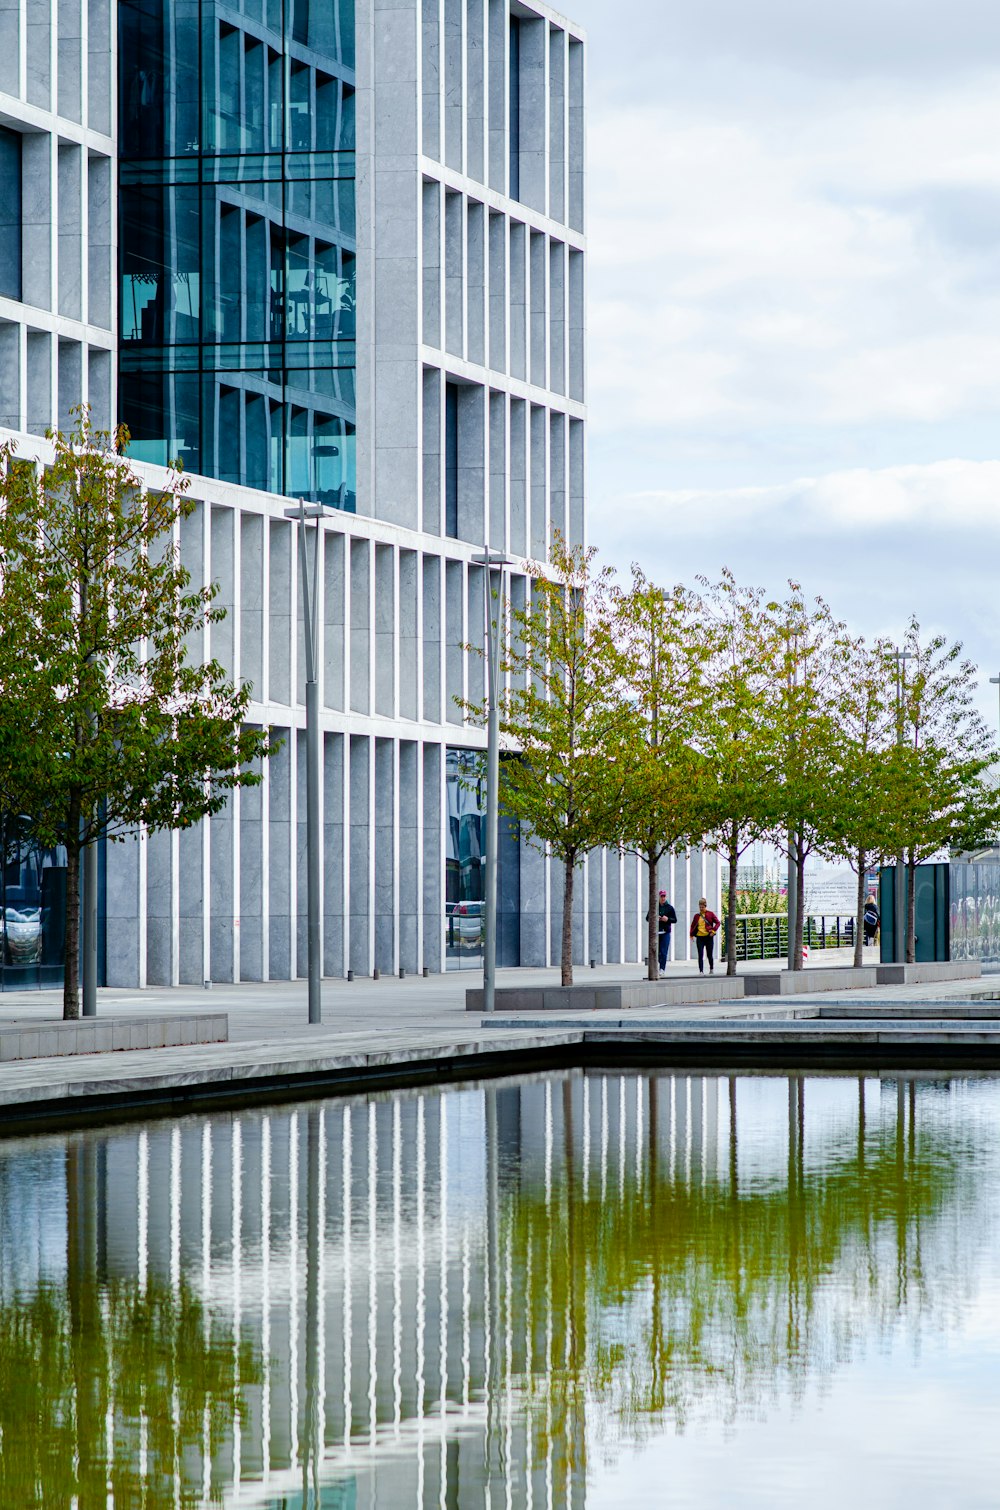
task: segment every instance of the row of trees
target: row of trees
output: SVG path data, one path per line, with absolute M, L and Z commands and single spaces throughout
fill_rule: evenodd
M 910 877 L 905 955 L 914 958 L 913 869 L 943 847 L 970 848 L 997 827 L 1000 800 L 989 775 L 1000 754 L 974 704 L 976 669 L 942 635 L 927 637 L 913 618 L 901 647 L 852 635 L 821 598 L 809 599 L 794 581 L 780 602 L 724 573 L 718 582 L 662 589 L 636 565 L 626 588 L 596 562 L 595 552 L 556 542 L 550 567 L 532 567 L 531 599 L 522 609 L 505 602 L 498 610 L 508 623 L 499 722 L 508 750 L 522 755 L 501 764 L 501 806 L 526 824 L 532 842 L 547 848 L 563 867 L 562 981 L 572 984 L 572 921 L 575 873 L 586 851 L 607 845 L 640 855 L 648 867 L 648 978 L 657 979 L 657 869 L 665 854 L 689 845 L 702 844 L 723 856 L 729 872 L 728 928 L 735 928 L 737 863 L 754 841 L 767 840 L 792 862 L 796 881 L 792 968 L 801 968 L 805 864 L 812 855 L 847 861 L 857 873 L 856 962 L 860 963 L 865 876 L 868 867 L 902 855 Z M 472 718 L 485 719 L 485 704 L 467 703 Z M 727 970 L 736 971 L 736 949 L 727 948 Z

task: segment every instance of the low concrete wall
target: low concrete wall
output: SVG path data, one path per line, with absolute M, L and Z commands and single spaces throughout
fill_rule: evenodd
M 945 962 L 929 962 L 909 964 L 881 964 L 876 967 L 878 985 L 919 984 L 955 980 L 980 978 L 982 971 L 981 962 L 971 960 L 960 960 Z
M 781 996 L 805 993 L 862 988 L 874 988 L 878 982 L 876 965 L 858 968 L 847 966 L 829 966 L 825 967 L 808 967 L 800 971 L 781 971 L 746 973 L 742 976 L 746 996 Z
M 651 1007 L 705 1004 L 744 997 L 744 981 L 738 976 L 732 979 L 720 974 L 654 982 L 628 982 L 536 987 L 505 987 L 496 989 L 496 1010 L 505 1012 L 578 1011 L 604 1010 L 615 1011 Z M 483 1012 L 483 991 L 481 987 L 466 990 L 466 1011 Z
M 175 1014 L 167 1017 L 115 1018 L 94 1018 L 40 1022 L 36 1019 L 15 1021 L 0 1025 L 0 1062 L 114 1051 L 172 1047 L 228 1041 L 228 1016 L 224 1013 L 206 1014 Z

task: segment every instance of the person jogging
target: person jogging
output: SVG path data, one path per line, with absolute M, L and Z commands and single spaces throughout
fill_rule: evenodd
M 689 932 L 691 938 L 695 939 L 697 947 L 699 973 L 704 973 L 704 959 L 707 954 L 709 966 L 709 973 L 714 973 L 714 938 L 721 925 L 721 921 L 707 906 L 707 899 L 703 897 L 699 899 L 699 910 L 692 919 Z

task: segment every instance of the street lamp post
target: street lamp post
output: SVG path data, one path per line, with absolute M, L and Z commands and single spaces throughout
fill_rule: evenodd
M 901 851 L 896 857 L 894 886 L 894 956 L 897 963 L 905 963 L 906 941 L 906 895 L 904 866 L 905 858 Z M 897 744 L 901 746 L 904 741 L 903 718 L 903 693 L 905 689 L 905 662 L 913 657 L 912 653 L 896 649 L 894 653 L 896 669 Z
M 318 690 L 318 574 L 320 529 L 319 522 L 325 511 L 320 505 L 309 506 L 301 499 L 297 508 L 285 509 L 284 516 L 299 523 L 298 537 L 303 605 L 305 660 L 306 754 L 307 902 L 308 1022 L 312 1025 L 321 1023 L 321 990 L 322 960 L 320 918 L 320 860 L 319 803 L 320 741 Z M 305 529 L 307 519 L 316 522 L 310 564 Z
M 1000 676 L 994 676 L 989 679 L 991 685 L 998 685 L 998 696 L 1000 696 Z
M 486 858 L 483 974 L 484 982 L 484 1011 L 491 1014 L 495 1009 L 496 940 L 498 859 L 499 713 L 500 681 L 500 615 L 502 611 L 504 568 L 511 563 L 505 554 L 488 549 L 472 558 L 474 564 L 484 566 L 487 632 L 487 772 L 485 860 Z M 496 579 L 496 592 L 494 596 L 494 575 Z

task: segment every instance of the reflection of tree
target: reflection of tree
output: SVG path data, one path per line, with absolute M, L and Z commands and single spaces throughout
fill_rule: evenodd
M 45 1282 L 32 1293 L 0 1306 L 0 1504 L 26 1510 L 70 1505 L 74 1495 L 81 1510 L 107 1506 L 185 1507 L 203 1503 L 202 1473 L 192 1474 L 192 1463 L 215 1454 L 226 1440 L 236 1411 L 242 1408 L 241 1386 L 255 1381 L 261 1372 L 249 1346 L 236 1347 L 230 1328 L 208 1321 L 201 1302 L 184 1281 L 175 1288 L 151 1278 L 144 1289 L 135 1279 L 85 1283 L 71 1278 L 65 1287 Z
M 917 1098 L 901 1090 L 895 1116 L 846 1131 L 811 1164 L 804 1156 L 806 1129 L 801 1080 L 789 1080 L 788 1174 L 746 1177 L 739 1166 L 733 1097 L 727 1167 L 679 1175 L 669 1166 L 653 1094 L 641 1150 L 631 1144 L 625 1166 L 610 1180 L 584 1182 L 569 1158 L 548 1191 L 523 1183 L 508 1190 L 504 1213 L 515 1273 L 535 1291 L 520 1302 L 528 1315 L 550 1312 L 557 1365 L 550 1370 L 529 1337 L 519 1383 L 526 1394 L 539 1450 L 560 1449 L 582 1398 L 613 1417 L 627 1436 L 639 1439 L 669 1422 L 679 1430 L 699 1412 L 730 1420 L 786 1390 L 798 1396 L 809 1378 L 827 1375 L 868 1343 L 884 1341 L 901 1318 L 939 1321 L 957 1313 L 976 1244 L 968 1222 L 981 1186 L 981 1153 L 952 1123 L 916 1122 Z M 950 1245 L 946 1262 L 934 1251 L 933 1236 Z M 574 1144 L 569 1109 L 564 1126 L 567 1151 Z M 964 1238 L 957 1239 L 954 1216 L 961 1207 Z

